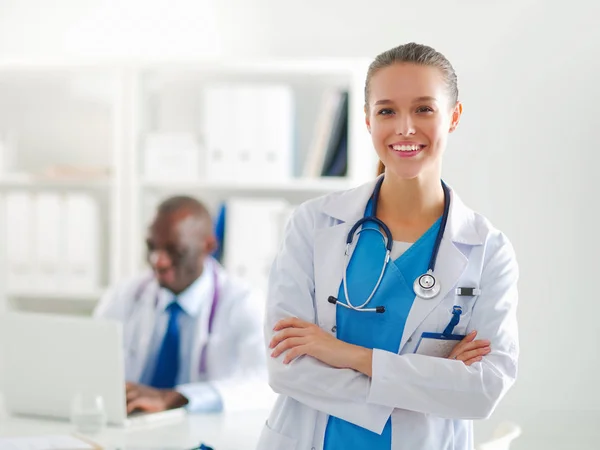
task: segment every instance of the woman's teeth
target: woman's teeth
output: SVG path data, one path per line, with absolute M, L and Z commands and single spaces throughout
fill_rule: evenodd
M 404 152 L 416 151 L 420 150 L 421 146 L 419 145 L 393 145 L 392 148 L 397 151 L 406 151 Z

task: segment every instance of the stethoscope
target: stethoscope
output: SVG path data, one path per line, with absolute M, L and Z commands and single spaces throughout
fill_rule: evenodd
M 362 312 L 374 312 L 381 313 L 385 312 L 385 307 L 379 306 L 372 308 L 366 307 L 372 299 L 380 285 L 391 257 L 393 242 L 392 233 L 386 224 L 375 216 L 380 192 L 384 177 L 380 177 L 376 185 L 372 197 L 372 214 L 362 218 L 356 222 L 349 232 L 346 240 L 345 257 L 343 276 L 343 288 L 347 304 L 340 302 L 333 296 L 329 297 L 328 301 L 333 304 L 338 304 L 346 308 Z M 381 235 L 386 247 L 386 252 L 384 262 L 377 283 L 364 303 L 357 306 L 353 305 L 350 299 L 347 286 L 347 272 L 351 257 L 351 246 L 354 236 L 366 230 L 375 230 Z M 444 193 L 444 209 L 441 223 L 426 273 L 419 276 L 413 283 L 413 290 L 416 296 L 422 299 L 431 299 L 437 296 L 441 289 L 441 285 L 434 275 L 435 266 L 440 245 L 445 229 L 449 213 L 450 199 L 450 191 L 442 180 L 442 185 Z M 370 222 L 376 224 L 378 228 L 365 228 L 364 225 Z
M 207 347 L 210 335 L 212 334 L 214 319 L 220 298 L 220 293 L 219 288 L 217 271 L 213 264 L 211 268 L 213 275 L 213 293 L 209 318 L 208 323 L 208 330 L 206 342 L 203 344 L 200 355 L 199 372 L 202 375 L 206 374 L 207 370 L 207 361 L 206 363 L 207 355 Z M 141 283 L 136 290 L 134 297 L 134 302 L 138 302 L 147 287 L 154 278 L 153 274 Z M 154 308 L 158 308 L 160 290 L 157 290 L 154 301 Z

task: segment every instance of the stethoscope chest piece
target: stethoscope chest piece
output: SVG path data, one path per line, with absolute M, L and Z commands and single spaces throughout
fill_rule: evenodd
M 426 299 L 431 299 L 435 297 L 439 294 L 441 287 L 440 283 L 436 279 L 431 271 L 428 272 L 420 276 L 414 281 L 413 288 L 416 295 L 421 298 Z

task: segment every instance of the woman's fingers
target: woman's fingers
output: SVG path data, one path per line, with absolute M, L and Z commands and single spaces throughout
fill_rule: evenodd
M 465 342 L 464 340 L 457 344 L 454 348 L 451 353 L 451 357 L 461 354 L 465 352 L 484 347 L 490 346 L 490 340 L 478 340 L 470 342 Z
M 477 334 L 477 332 L 475 329 L 468 334 L 460 341 L 459 345 L 463 345 L 467 343 L 472 342 L 475 338 Z
M 311 325 L 311 324 L 295 317 L 291 317 L 280 320 L 276 323 L 273 329 L 275 331 L 279 331 L 279 330 L 291 327 L 300 328 L 305 327 Z
M 484 358 L 481 356 L 477 356 L 479 357 L 474 358 L 464 361 L 463 361 L 466 366 L 469 366 L 476 362 L 478 362 L 482 360 Z
M 305 339 L 302 337 L 293 337 L 284 340 L 277 345 L 274 349 L 271 354 L 272 357 L 277 357 L 285 351 L 293 348 L 303 344 Z
M 457 346 L 453 351 L 456 354 L 460 354 L 471 351 L 487 347 L 490 347 L 490 341 L 486 340 L 476 340 L 478 341 L 471 342 L 460 347 Z
M 270 342 L 269 347 L 274 348 L 281 342 L 293 337 L 303 336 L 306 335 L 307 331 L 305 328 L 285 328 L 274 336 Z
M 469 351 L 466 351 L 458 355 L 457 359 L 464 361 L 467 361 L 481 356 L 482 357 L 486 355 L 491 352 L 491 348 L 488 346 L 484 347 L 477 348 Z
M 482 357 L 490 353 L 491 352 L 490 341 L 485 339 L 475 340 L 477 332 L 474 330 L 462 339 L 459 344 L 457 344 L 450 354 L 449 359 L 454 359 L 462 361 L 467 365 L 471 365 L 475 362 L 480 361 Z
M 308 351 L 308 347 L 305 345 L 300 345 L 290 349 L 286 354 L 283 361 L 284 364 L 288 364 L 300 356 L 306 355 Z

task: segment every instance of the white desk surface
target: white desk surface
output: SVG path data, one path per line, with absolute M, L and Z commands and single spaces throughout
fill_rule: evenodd
M 263 425 L 270 411 L 258 410 L 254 411 L 205 415 L 191 415 L 173 422 L 161 422 L 149 425 L 135 425 L 125 428 L 106 427 L 100 434 L 87 436 L 107 450 L 187 450 L 204 443 L 218 450 L 251 450 L 255 448 Z M 74 427 L 68 422 L 0 415 L 0 437 L 35 436 L 69 434 L 74 432 Z

